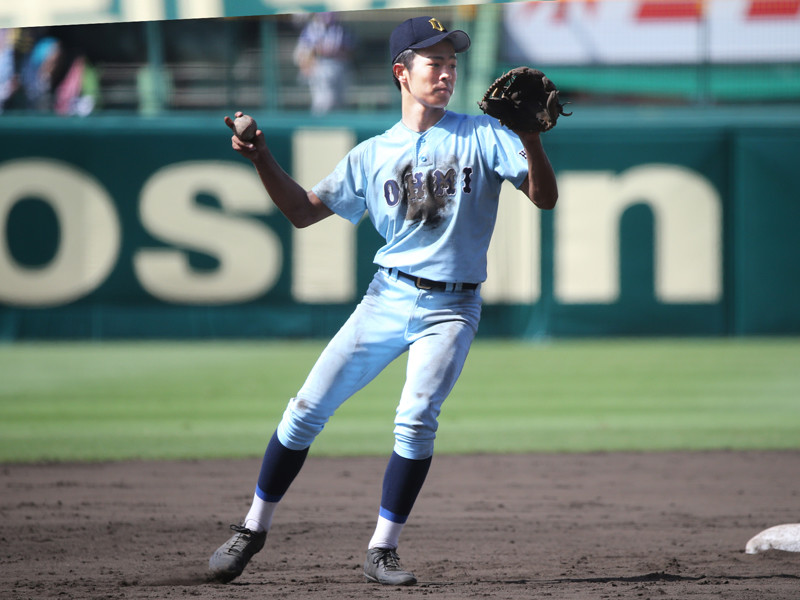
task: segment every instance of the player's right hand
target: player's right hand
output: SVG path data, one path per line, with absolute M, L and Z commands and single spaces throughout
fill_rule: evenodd
M 266 147 L 266 142 L 261 129 L 257 130 L 255 138 L 252 142 L 246 142 L 240 139 L 235 133 L 234 120 L 227 115 L 223 118 L 225 123 L 234 133 L 231 138 L 232 148 L 243 156 L 251 160 L 255 160 L 258 155 L 259 151 L 262 146 Z M 233 116 L 236 118 L 244 114 L 238 110 Z

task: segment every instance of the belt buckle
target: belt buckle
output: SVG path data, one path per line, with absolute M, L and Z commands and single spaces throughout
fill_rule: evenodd
M 433 289 L 433 286 L 429 284 L 427 285 L 423 284 L 423 282 L 424 278 L 419 277 L 415 277 L 415 286 L 419 289 L 425 290 L 429 290 Z

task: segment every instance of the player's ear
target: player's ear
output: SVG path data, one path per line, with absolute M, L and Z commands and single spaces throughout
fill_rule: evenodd
M 407 70 L 405 66 L 401 63 L 395 63 L 392 67 L 394 77 L 402 84 L 407 82 Z

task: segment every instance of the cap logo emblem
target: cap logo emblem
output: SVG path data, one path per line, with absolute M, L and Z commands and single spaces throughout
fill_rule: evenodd
M 442 32 L 444 31 L 444 27 L 437 19 L 433 18 L 432 17 L 429 21 L 433 29 Z

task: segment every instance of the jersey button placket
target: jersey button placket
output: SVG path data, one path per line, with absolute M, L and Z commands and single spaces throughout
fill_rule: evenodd
M 428 162 L 428 158 L 426 149 L 427 145 L 426 144 L 425 137 L 420 137 L 417 144 L 417 163 L 427 166 Z

